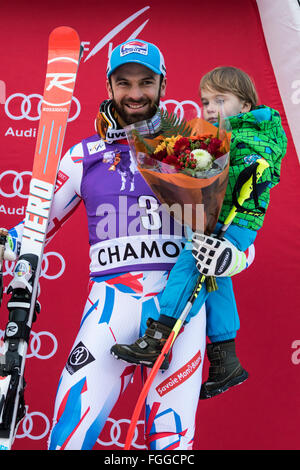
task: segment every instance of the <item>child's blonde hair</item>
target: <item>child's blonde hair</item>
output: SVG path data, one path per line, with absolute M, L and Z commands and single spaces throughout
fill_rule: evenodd
M 224 93 L 229 92 L 235 95 L 242 100 L 251 104 L 251 110 L 257 106 L 258 96 L 253 81 L 247 73 L 235 67 L 227 66 L 220 66 L 207 73 L 201 78 L 200 85 L 200 89 L 212 89 Z

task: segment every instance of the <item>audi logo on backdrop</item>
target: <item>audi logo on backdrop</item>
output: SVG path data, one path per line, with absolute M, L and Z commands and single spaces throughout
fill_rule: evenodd
M 16 437 L 17 439 L 26 438 L 26 437 L 32 440 L 40 440 L 46 437 L 50 430 L 50 422 L 48 418 L 44 413 L 37 411 L 28 413 L 28 406 L 26 406 L 26 414 L 19 426 Z M 125 444 L 125 439 L 126 435 L 125 432 L 122 441 L 120 441 L 121 433 L 121 426 L 123 423 L 130 424 L 130 419 L 122 419 L 116 420 L 109 417 L 106 423 L 111 423 L 110 432 L 110 441 L 105 442 L 98 439 L 97 443 L 105 447 L 109 447 L 113 445 L 123 448 Z M 139 434 L 138 428 L 140 429 L 143 436 L 144 428 L 144 421 L 139 419 L 132 442 L 132 446 L 138 450 L 147 449 L 146 445 L 139 445 L 135 443 Z
M 42 95 L 35 93 L 30 94 L 26 95 L 22 93 L 14 93 L 7 98 L 5 104 L 5 112 L 8 117 L 13 120 L 19 120 L 26 119 L 30 121 L 36 121 L 40 119 L 41 107 L 43 99 Z M 76 112 L 72 116 L 68 118 L 68 122 L 74 121 L 79 115 L 81 110 L 81 106 L 79 100 L 73 96 L 72 100 L 76 106 Z
M 30 342 L 29 344 L 31 352 L 27 353 L 27 358 L 35 357 L 41 360 L 45 360 L 49 359 L 54 356 L 57 350 L 58 346 L 58 342 L 54 334 L 50 332 L 46 331 L 41 331 L 37 333 L 31 330 Z M 43 344 L 46 343 L 45 337 L 50 338 L 50 348 L 44 345 L 43 349 L 47 349 L 47 355 L 42 349 L 42 344 Z M 43 343 L 40 338 L 43 337 Z
M 187 119 L 191 119 L 197 117 L 201 117 L 201 109 L 199 105 L 195 102 L 191 100 L 178 101 L 174 99 L 168 99 L 160 102 L 162 109 L 172 111 L 181 121 L 183 118 Z
M 40 119 L 41 108 L 43 96 L 42 95 L 34 93 L 27 95 L 20 93 L 15 93 L 8 97 L 5 103 L 5 112 L 8 117 L 13 120 L 19 120 L 26 119 L 32 121 L 36 121 Z M 197 118 L 201 115 L 201 108 L 197 103 L 191 100 L 178 101 L 174 99 L 170 99 L 161 102 L 163 109 L 167 109 L 167 105 L 172 105 L 175 107 L 174 114 L 178 114 L 181 119 L 184 117 L 185 112 L 190 106 L 196 113 Z M 68 122 L 74 121 L 80 115 L 81 107 L 79 100 L 73 96 L 72 100 L 76 103 L 76 111 L 72 116 L 68 118 Z
M 28 413 L 28 406 L 26 406 L 26 414 L 24 418 L 19 425 L 18 430 L 16 436 L 17 439 L 25 438 L 26 437 L 32 440 L 40 440 L 47 436 L 50 430 L 50 423 L 48 417 L 44 413 L 37 411 Z
M 31 171 L 26 171 L 18 172 L 14 170 L 7 170 L 2 172 L 0 176 L 0 195 L 6 198 L 10 198 L 17 197 L 25 199 L 28 198 L 29 184 L 32 173 Z M 9 188 L 9 191 L 3 188 Z M 26 180 L 26 187 L 25 184 L 25 179 Z
M 109 436 L 110 440 L 106 441 L 100 440 L 100 438 L 97 439 L 97 443 L 102 446 L 106 447 L 110 446 L 115 445 L 121 448 L 125 447 L 125 441 L 127 433 L 128 426 L 130 424 L 130 420 L 125 418 L 117 420 L 113 419 L 114 418 L 109 417 L 106 422 L 104 430 L 107 430 L 107 426 L 109 426 Z M 148 448 L 144 445 L 140 445 L 136 443 L 139 436 L 139 432 L 143 433 L 142 434 L 142 438 L 144 439 L 144 420 L 139 420 L 135 429 L 133 440 L 131 446 L 139 450 Z M 121 425 L 126 424 L 127 426 L 124 426 L 123 433 Z

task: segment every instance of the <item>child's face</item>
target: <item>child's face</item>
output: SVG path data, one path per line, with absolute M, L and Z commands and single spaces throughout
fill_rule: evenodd
M 212 123 L 217 122 L 218 118 L 218 113 L 227 117 L 250 111 L 251 107 L 251 104 L 244 101 L 235 95 L 229 92 L 220 92 L 212 89 L 204 88 L 200 89 L 200 93 L 203 109 L 203 118 L 207 121 Z

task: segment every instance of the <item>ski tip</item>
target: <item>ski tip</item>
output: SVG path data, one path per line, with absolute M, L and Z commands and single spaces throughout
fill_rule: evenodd
M 80 47 L 80 39 L 78 34 L 76 30 L 71 27 L 67 26 L 60 26 L 52 30 L 49 37 L 49 44 L 50 48 L 58 48 L 62 47 L 66 49 L 72 49 Z

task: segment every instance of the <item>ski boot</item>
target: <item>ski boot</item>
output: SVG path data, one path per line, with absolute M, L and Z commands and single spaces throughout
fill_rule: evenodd
M 111 353 L 115 358 L 124 360 L 130 363 L 145 365 L 151 368 L 154 364 L 160 353 L 172 329 L 169 327 L 150 318 L 147 321 L 147 328 L 144 336 L 137 339 L 132 345 L 120 344 L 116 344 L 110 349 Z M 169 352 L 161 365 L 160 369 L 165 370 L 169 368 Z
M 207 399 L 213 397 L 226 391 L 232 386 L 240 384 L 245 381 L 248 377 L 247 371 L 243 369 L 238 358 L 237 358 L 235 350 L 235 343 L 233 340 L 227 342 L 213 343 L 207 345 L 207 355 L 210 362 L 209 373 L 208 380 L 201 386 L 200 399 Z

